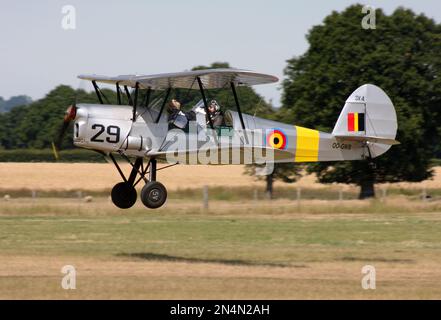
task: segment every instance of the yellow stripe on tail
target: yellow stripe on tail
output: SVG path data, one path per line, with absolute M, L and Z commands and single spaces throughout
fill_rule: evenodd
M 354 114 L 354 130 L 355 132 L 359 131 L 359 125 L 358 112 L 357 112 L 355 113 Z

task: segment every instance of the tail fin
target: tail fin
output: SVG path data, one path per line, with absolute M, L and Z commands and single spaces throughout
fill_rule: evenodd
M 353 92 L 347 100 L 333 130 L 332 134 L 338 138 L 345 140 L 351 140 L 366 141 L 370 142 L 369 149 L 373 157 L 379 156 L 388 150 L 394 144 L 400 143 L 395 140 L 397 128 L 397 119 L 395 109 L 390 99 L 382 89 L 372 84 L 365 84 Z

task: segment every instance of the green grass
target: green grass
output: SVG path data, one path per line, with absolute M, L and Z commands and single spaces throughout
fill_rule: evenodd
M 377 249 L 390 252 L 401 247 L 403 242 L 411 240 L 417 241 L 425 249 L 441 250 L 441 220 L 426 216 L 398 214 L 376 215 L 369 218 L 320 217 L 316 219 L 308 219 L 293 217 L 272 219 L 268 216 L 254 217 L 244 217 L 237 212 L 238 217 L 226 216 L 162 214 L 134 215 L 92 217 L 72 215 L 44 217 L 22 216 L 8 216 L 0 217 L 0 252 L 11 254 L 53 254 L 101 256 L 137 255 L 154 258 L 154 254 L 185 259 L 230 261 L 239 260 L 249 263 L 269 264 L 273 263 L 290 265 L 299 262 L 318 261 L 327 257 L 320 254 L 328 248 L 342 250 L 341 258 L 356 252 L 362 256 L 364 250 L 371 251 Z M 308 255 L 299 257 L 295 248 L 310 248 Z

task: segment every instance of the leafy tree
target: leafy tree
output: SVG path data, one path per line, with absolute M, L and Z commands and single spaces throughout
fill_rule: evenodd
M 312 164 L 308 170 L 317 174 L 320 182 L 329 183 L 334 182 L 353 183 L 361 186 L 360 198 L 374 196 L 374 182 L 422 181 L 432 176 L 429 164 L 430 158 L 440 151 L 441 115 L 439 108 L 441 104 L 441 80 L 440 73 L 441 55 L 441 25 L 422 15 L 417 15 L 410 10 L 399 8 L 387 17 L 381 9 L 376 11 L 376 29 L 366 30 L 360 27 L 363 16 L 361 5 L 354 5 L 341 12 L 333 12 L 323 20 L 323 24 L 313 27 L 307 36 L 309 48 L 305 54 L 289 60 L 285 72 L 286 77 L 283 83 L 282 107 L 278 116 L 297 124 L 330 132 L 334 125 L 346 99 L 356 88 L 365 83 L 373 83 L 384 89 L 391 98 L 396 108 L 398 120 L 398 133 L 397 138 L 401 143 L 374 161 L 374 166 L 367 161 Z
M 96 103 L 97 99 L 94 93 L 88 93 L 83 90 L 74 90 L 68 86 L 60 85 L 50 92 L 43 98 L 28 105 L 13 108 L 10 112 L 4 113 L 0 119 L 0 142 L 3 148 L 7 149 L 26 148 L 34 148 L 38 149 L 45 148 L 49 148 L 59 129 L 66 109 L 70 105 L 76 101 Z M 72 146 L 71 138 L 71 134 L 66 136 L 64 142 L 65 146 Z

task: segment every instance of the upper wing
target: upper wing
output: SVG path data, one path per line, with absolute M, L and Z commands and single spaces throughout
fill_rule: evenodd
M 78 78 L 93 81 L 112 84 L 118 84 L 124 86 L 135 87 L 137 82 L 140 89 L 144 89 L 151 88 L 157 90 L 169 88 L 175 88 L 196 89 L 198 88 L 196 80 L 199 77 L 205 89 L 212 89 L 228 87 L 232 81 L 237 86 L 250 86 L 277 82 L 278 78 L 273 76 L 240 69 L 225 68 L 223 69 L 208 69 L 182 72 L 151 75 L 123 75 L 112 77 L 97 75 L 79 75 Z

